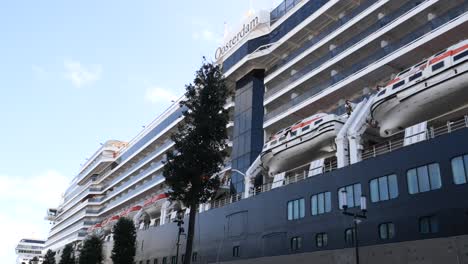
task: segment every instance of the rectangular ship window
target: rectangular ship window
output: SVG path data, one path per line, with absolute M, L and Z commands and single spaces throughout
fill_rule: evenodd
M 316 246 L 320 248 L 322 247 L 326 247 L 328 244 L 328 237 L 327 233 L 318 233 L 316 236 Z
M 361 188 L 361 184 L 353 184 L 355 185 L 351 185 L 343 187 L 338 190 L 339 208 L 342 209 L 342 205 L 343 201 L 342 202 L 340 193 L 344 191 L 346 191 L 347 202 L 348 204 L 348 208 L 354 207 L 358 207 L 360 206 Z
M 410 82 L 421 77 L 422 76 L 422 72 L 419 72 L 409 77 L 409 80 Z
M 440 61 L 442 62 L 437 63 L 432 66 L 432 71 L 436 71 L 444 67 L 444 61 Z
M 312 196 L 311 199 L 311 209 L 312 215 L 317 215 L 326 213 L 331 211 L 331 193 L 329 192 L 324 192 Z
M 300 198 L 300 199 L 289 201 L 287 205 L 288 209 L 288 220 L 296 220 L 302 218 L 304 218 L 305 214 L 305 202 L 304 198 Z
M 467 56 L 468 54 L 468 50 L 465 50 L 465 51 L 459 54 L 454 56 L 454 61 L 456 61 Z
M 451 162 L 453 178 L 455 184 L 459 185 L 460 184 L 466 184 L 468 181 L 468 155 L 463 155 L 465 156 L 461 156 L 453 158 Z
M 431 164 L 408 170 L 407 173 L 408 192 L 411 194 L 415 194 L 429 191 L 439 189 L 442 185 L 440 171 L 438 163 Z
M 393 85 L 392 90 L 396 89 L 404 85 L 405 83 L 405 81 L 403 80 Z
M 392 175 L 386 176 L 374 179 L 370 181 L 370 188 L 371 200 L 372 202 L 376 202 L 383 201 L 396 198 L 398 197 L 398 190 L 397 179 L 396 175 Z
M 379 235 L 380 239 L 385 240 L 391 239 L 394 237 L 395 233 L 395 228 L 393 223 L 389 222 L 390 223 L 383 223 L 379 225 Z
M 310 125 L 308 125 L 304 127 L 300 130 L 303 132 L 309 129 L 310 127 Z
M 425 234 L 436 233 L 438 232 L 438 222 L 437 218 L 433 215 L 431 216 L 421 217 L 419 220 L 419 230 L 421 234 Z

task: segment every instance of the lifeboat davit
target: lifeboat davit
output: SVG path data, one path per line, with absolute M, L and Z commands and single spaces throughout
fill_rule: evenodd
M 300 121 L 291 126 L 280 131 L 273 135 L 268 142 L 266 142 L 260 155 L 260 162 L 262 167 L 268 170 L 269 175 L 273 176 L 278 173 L 297 167 L 318 158 L 330 155 L 335 149 L 334 139 L 344 123 L 342 119 L 333 114 L 326 114 L 320 113 Z
M 464 107 L 468 102 L 468 40 L 464 40 L 399 73 L 396 78 L 390 81 L 383 90 L 378 93 L 374 100 L 371 110 L 372 118 L 378 122 L 381 137 L 387 137 L 407 127 L 418 123 L 424 121 L 432 119 L 451 111 Z
M 142 206 L 138 205 L 136 206 L 131 207 L 120 214 L 120 217 L 125 217 L 133 220 L 133 218 L 142 208 Z
M 163 200 L 164 201 L 169 197 L 167 193 L 163 193 L 161 194 L 157 194 L 145 201 L 143 206 L 143 210 L 147 213 L 153 218 L 160 214 L 161 208 L 163 204 Z

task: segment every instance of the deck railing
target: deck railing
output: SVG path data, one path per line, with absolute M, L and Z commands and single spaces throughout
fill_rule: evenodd
M 404 130 L 395 135 L 391 140 L 368 147 L 363 150 L 362 157 L 363 160 L 371 158 L 397 150 L 405 146 L 404 141 L 405 141 Z M 426 141 L 436 137 L 456 131 L 460 129 L 468 127 L 468 116 L 464 116 L 464 117 L 456 120 L 448 122 L 444 125 L 436 128 L 430 127 L 424 132 L 422 132 L 426 134 Z

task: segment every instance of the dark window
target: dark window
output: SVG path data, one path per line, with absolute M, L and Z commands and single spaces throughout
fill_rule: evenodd
M 143 261 L 140 261 L 139 264 L 143 264 Z
M 192 255 L 192 262 L 196 262 L 197 260 L 197 252 L 193 252 Z
M 300 236 L 296 237 L 292 237 L 291 240 L 291 251 L 297 251 L 301 249 L 302 247 L 302 237 L 298 237 Z
M 421 217 L 419 220 L 419 229 L 420 233 L 425 234 L 433 233 L 437 233 L 438 231 L 438 223 L 437 218 L 433 215 L 431 216 Z
M 162 264 L 167 264 L 167 257 L 163 257 L 162 262 Z
M 176 256 L 172 256 L 171 259 L 171 264 L 177 264 L 177 257 Z
M 383 95 L 386 91 L 386 89 L 385 89 L 381 91 L 380 91 L 377 96 L 379 96 Z
M 305 214 L 305 202 L 304 198 L 300 198 L 302 199 L 299 199 L 291 201 L 288 202 L 288 220 L 296 220 L 302 218 L 304 218 Z
M 361 189 L 361 184 L 353 184 L 355 185 L 351 185 L 343 187 L 338 190 L 339 206 L 340 209 L 342 209 L 342 203 L 340 194 L 342 191 L 346 191 L 347 197 L 348 208 L 361 206 L 360 205 Z
M 422 76 L 422 72 L 419 72 L 409 77 L 409 80 L 410 82 L 416 79 L 421 77 Z
M 345 240 L 346 244 L 350 245 L 354 245 L 355 233 L 354 228 L 349 228 L 345 230 Z
M 454 61 L 456 61 L 468 55 L 468 50 L 465 50 L 465 51 L 459 54 L 454 56 Z
M 320 123 L 324 120 L 322 119 L 315 121 L 314 124 L 315 125 L 321 124 Z
M 185 254 L 182 254 L 181 259 L 181 263 L 183 264 L 185 261 Z
M 271 146 L 275 145 L 277 142 L 277 140 L 275 140 L 271 142 L 270 145 Z
M 328 237 L 327 233 L 318 233 L 316 236 L 316 246 L 320 248 L 322 247 L 326 247 L 328 244 Z
M 240 246 L 235 246 L 233 247 L 233 251 L 232 253 L 233 257 L 239 257 L 240 255 Z
M 425 192 L 441 188 L 442 184 L 441 179 L 439 165 L 436 163 L 431 164 L 412 169 L 408 170 L 407 173 L 408 190 L 410 194 L 416 194 L 421 192 Z
M 306 125 L 308 126 L 304 126 L 301 130 L 301 131 L 305 131 L 309 129 L 310 127 L 310 125 Z
M 468 180 L 468 155 L 463 155 L 465 156 L 461 156 L 453 158 L 451 162 L 452 168 L 452 172 L 455 185 L 456 184 L 466 184 Z
M 395 233 L 395 229 L 394 224 L 389 222 L 390 223 L 383 223 L 379 225 L 379 235 L 380 239 L 384 240 L 391 239 L 394 237 Z
M 331 193 L 329 192 L 324 192 L 312 196 L 311 199 L 311 211 L 312 215 L 317 215 L 326 213 L 331 211 Z
M 444 61 L 440 61 L 442 62 L 437 63 L 432 66 L 432 71 L 436 71 L 444 67 Z
M 150 264 L 150 260 L 148 260 L 147 259 L 146 264 Z
M 397 198 L 399 193 L 398 192 L 397 178 L 396 175 L 388 175 L 390 176 L 386 176 L 374 179 L 370 181 L 370 185 L 371 201 L 374 202 L 384 201 L 387 200 Z
M 283 136 L 279 138 L 279 142 L 284 141 L 286 138 L 286 136 Z
M 153 264 L 158 264 L 158 259 L 156 257 L 153 262 Z
M 291 134 L 291 137 L 293 137 L 297 135 L 297 130 L 293 131 L 289 134 Z
M 405 81 L 403 80 L 399 82 L 395 84 L 394 84 L 392 88 L 393 90 L 398 88 L 404 85 L 405 83 Z

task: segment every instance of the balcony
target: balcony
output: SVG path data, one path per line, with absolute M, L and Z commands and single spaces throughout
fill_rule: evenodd
M 340 83 L 356 74 L 363 73 L 368 67 L 377 65 L 377 63 L 390 56 L 396 54 L 398 54 L 399 50 L 408 46 L 413 42 L 434 31 L 468 11 L 468 3 L 466 3 L 453 7 L 435 18 L 413 29 L 410 28 L 416 26 L 413 24 L 407 24 L 407 30 L 412 30 L 398 38 L 396 41 L 380 49 L 376 49 L 374 52 L 360 60 L 352 61 L 352 65 L 346 68 L 334 76 L 315 85 L 305 90 L 292 99 L 265 114 L 264 121 L 271 124 L 270 120 L 279 115 L 281 115 L 293 107 L 303 103 L 307 100 L 324 91 L 332 87 L 338 86 Z

